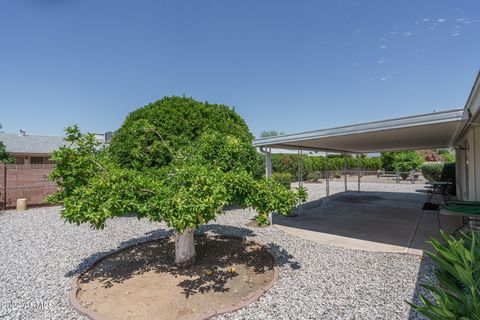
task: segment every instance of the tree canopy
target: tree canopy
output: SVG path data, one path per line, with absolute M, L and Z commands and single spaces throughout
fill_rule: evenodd
M 113 136 L 108 149 L 112 159 L 122 167 L 140 170 L 144 170 L 148 168 L 158 168 L 170 164 L 177 151 L 188 146 L 209 132 L 234 138 L 242 145 L 250 145 L 253 137 L 243 119 L 232 109 L 225 105 L 207 103 L 184 97 L 166 97 L 162 99 L 131 112 L 127 117 L 122 125 Z M 251 148 L 244 148 L 242 161 L 246 169 L 252 171 L 255 164 L 255 150 Z

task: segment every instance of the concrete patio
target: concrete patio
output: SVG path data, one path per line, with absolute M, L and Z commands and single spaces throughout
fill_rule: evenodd
M 431 245 L 425 242 L 431 237 L 440 237 L 436 211 L 423 211 L 422 207 L 427 198 L 424 192 L 368 192 L 346 191 L 306 203 L 299 217 L 288 217 L 274 216 L 274 223 L 277 227 L 288 233 L 323 244 L 327 244 L 352 249 L 389 252 L 401 252 L 422 255 L 424 250 L 432 250 Z M 461 220 L 457 217 L 441 216 L 442 228 L 448 232 L 452 232 L 461 225 Z

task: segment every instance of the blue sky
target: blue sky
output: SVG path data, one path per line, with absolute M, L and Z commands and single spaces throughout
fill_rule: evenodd
M 66 126 L 76 123 L 85 131 L 102 132 L 118 128 L 127 114 L 135 109 L 166 95 L 187 95 L 197 99 L 233 106 L 244 118 L 256 136 L 263 130 L 277 129 L 289 133 L 394 117 L 463 107 L 480 65 L 480 1 L 403 0 L 337 1 L 227 0 L 205 1 L 43 0 L 0 0 L 0 121 L 5 132 L 16 132 L 21 128 L 31 133 L 60 134 Z

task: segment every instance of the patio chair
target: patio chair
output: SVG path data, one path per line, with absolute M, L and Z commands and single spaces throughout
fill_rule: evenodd
M 454 233 L 466 226 L 468 226 L 468 224 L 471 220 L 478 222 L 480 218 L 480 202 L 472 201 L 460 201 L 447 201 L 439 206 L 437 213 L 439 228 L 442 229 L 441 226 L 440 215 L 461 216 L 462 218 L 462 226 L 453 232 Z

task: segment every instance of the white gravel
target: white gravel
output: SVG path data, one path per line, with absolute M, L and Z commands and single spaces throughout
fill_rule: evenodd
M 364 182 L 362 180 L 360 187 L 360 191 L 391 192 L 408 192 L 406 193 L 414 192 L 425 191 L 426 184 L 418 183 L 412 184 L 412 183 L 403 181 L 398 184 L 394 182 L 388 183 Z M 324 181 L 321 183 L 312 183 L 304 182 L 303 186 L 308 189 L 308 201 L 316 200 L 326 196 L 326 185 Z M 329 195 L 331 195 L 345 191 L 345 185 L 343 180 L 338 179 L 329 182 Z M 347 190 L 354 191 L 358 191 L 358 183 L 350 181 L 347 184 Z M 298 181 L 291 184 L 294 188 L 298 187 Z
M 416 315 L 404 301 L 411 300 L 418 288 L 417 283 L 419 273 L 429 275 L 433 264 L 414 255 L 358 251 L 322 245 L 286 234 L 274 227 L 263 229 L 244 226 L 255 213 L 248 210 L 232 210 L 219 217 L 218 221 L 202 227 L 201 231 L 216 233 L 248 236 L 271 247 L 279 255 L 280 267 L 280 278 L 277 284 L 258 301 L 243 309 L 217 318 L 226 319 L 416 319 Z M 85 319 L 68 305 L 71 279 L 96 259 L 110 251 L 126 245 L 169 234 L 164 224 L 157 224 L 131 217 L 119 218 L 110 221 L 104 230 L 94 230 L 85 225 L 79 226 L 64 223 L 59 216 L 60 207 L 30 209 L 24 212 L 6 211 L 0 213 L 0 319 Z

